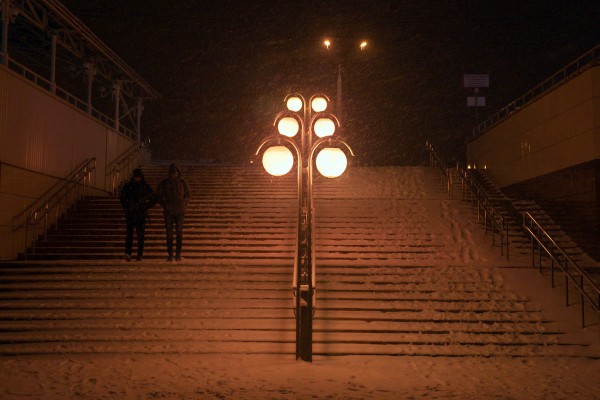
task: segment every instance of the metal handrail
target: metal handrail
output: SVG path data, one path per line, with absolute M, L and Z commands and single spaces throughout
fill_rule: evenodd
M 466 171 L 457 165 L 456 170 L 460 174 L 462 181 L 461 188 L 462 186 L 463 201 L 466 201 L 465 190 L 467 186 L 472 195 L 471 199 L 476 199 L 477 203 L 477 210 L 478 222 L 481 222 L 481 213 L 483 212 L 486 235 L 488 231 L 488 219 L 490 222 L 490 226 L 492 234 L 492 245 L 495 246 L 495 236 L 497 231 L 500 236 L 500 245 L 501 255 L 505 255 L 509 260 L 510 248 L 508 224 L 504 217 L 498 213 L 496 209 L 489 200 L 485 192 L 472 178 L 468 176 Z M 453 187 L 452 168 L 446 166 L 449 164 L 443 161 L 430 142 L 426 142 L 426 146 L 430 156 L 430 166 L 436 170 L 439 170 L 446 183 L 445 186 L 451 199 L 453 196 Z M 506 245 L 506 253 L 504 250 Z
M 596 312 L 600 313 L 600 288 L 589 276 L 556 242 L 529 212 L 523 212 L 523 228 L 531 235 L 532 267 L 535 268 L 535 245 L 536 241 L 538 245 L 539 261 L 539 270 L 542 271 L 542 250 L 550 258 L 551 266 L 552 287 L 555 288 L 554 269 L 555 262 L 565 275 L 565 286 L 566 306 L 569 307 L 569 280 L 580 293 L 581 297 L 581 313 L 582 327 L 585 327 L 585 300 L 587 299 L 592 307 Z M 579 276 L 574 276 L 574 272 Z
M 45 78 L 11 58 L 8 58 L 8 67 L 11 70 L 40 87 L 52 93 L 53 84 L 49 80 Z M 54 90 L 53 94 L 65 101 L 74 107 L 82 111 L 87 113 L 87 102 L 84 101 L 68 92 L 58 86 L 54 86 Z M 108 127 L 114 130 L 115 123 L 114 119 L 108 116 L 95 108 L 92 108 L 91 115 L 92 117 Z M 137 133 L 123 125 L 119 125 L 119 132 L 131 138 L 136 138 Z
M 54 192 L 58 191 L 60 187 L 65 185 L 67 182 L 72 181 L 76 174 L 87 165 L 90 161 L 90 159 L 86 159 L 78 165 L 64 178 L 59 178 L 59 180 L 47 190 L 42 194 L 35 198 L 33 202 L 28 206 L 15 215 L 12 219 L 13 222 L 12 225 L 15 226 L 15 221 L 22 219 L 24 215 L 28 215 L 33 209 L 38 207 L 48 201 Z
M 54 211 L 54 225 L 57 226 L 59 218 L 61 215 L 61 207 L 65 211 L 80 198 L 85 198 L 86 194 L 86 187 L 89 187 L 91 183 L 91 174 L 96 168 L 96 158 L 91 158 L 83 162 L 63 180 L 44 193 L 41 198 L 37 199 L 23 211 L 13 217 L 13 234 L 24 229 L 24 255 L 26 260 L 28 255 L 27 248 L 31 238 L 31 252 L 35 255 L 35 246 L 38 236 L 38 225 L 42 222 L 44 222 L 43 234 L 45 239 L 49 226 L 49 216 Z M 81 187 L 81 196 L 78 196 L 77 190 Z M 29 230 L 32 230 L 32 237 L 29 239 Z M 70 195 L 74 192 L 73 196 Z
M 110 176 L 111 187 L 109 192 L 114 196 L 117 192 L 121 182 L 127 178 L 133 169 L 132 167 L 140 153 L 147 150 L 151 141 L 148 139 L 140 143 L 134 143 L 106 166 L 105 178 Z
M 282 141 L 288 143 L 296 152 L 298 156 L 297 173 L 297 199 L 298 203 L 297 207 L 296 224 L 295 249 L 294 264 L 292 278 L 292 290 L 294 295 L 293 299 L 294 305 L 294 313 L 298 313 L 300 306 L 300 288 L 299 284 L 300 280 L 300 269 L 299 262 L 300 258 L 299 239 L 301 237 L 302 227 L 302 192 L 301 179 L 302 169 L 301 152 L 295 142 L 285 137 L 275 139 L 272 137 L 268 137 L 260 143 L 254 155 L 258 156 L 265 145 L 273 141 L 280 142 Z
M 475 137 L 491 127 L 504 120 L 524 106 L 559 84 L 578 75 L 585 70 L 592 66 L 596 65 L 600 60 L 600 45 L 598 45 L 555 73 L 522 96 L 510 103 L 482 122 L 473 129 L 473 137 Z
M 430 167 L 441 174 L 440 178 L 444 178 L 442 179 L 445 180 L 445 188 L 451 199 L 453 196 L 453 181 L 451 169 L 445 162 L 443 162 L 441 158 L 435 150 L 433 146 L 430 142 L 426 142 L 426 146 L 429 153 L 429 157 Z
M 485 190 L 481 187 L 477 181 L 470 176 L 466 170 L 457 167 L 458 172 L 461 176 L 462 182 L 462 187 L 463 201 L 467 201 L 465 194 L 465 184 L 469 187 L 471 194 L 471 203 L 474 208 L 472 199 L 475 198 L 477 201 L 477 210 L 478 222 L 481 222 L 481 215 L 482 211 L 486 233 L 488 232 L 488 219 L 490 222 L 490 228 L 492 235 L 492 245 L 495 245 L 495 234 L 497 231 L 500 235 L 500 241 L 501 255 L 504 255 L 504 245 L 506 245 L 506 256 L 509 261 L 510 248 L 509 239 L 508 223 L 504 217 L 498 213 L 497 209 L 489 199 Z M 504 235 L 506 238 L 504 241 Z

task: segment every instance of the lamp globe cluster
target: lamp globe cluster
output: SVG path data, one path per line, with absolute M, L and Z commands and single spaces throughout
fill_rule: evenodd
M 336 118 L 331 114 L 325 113 L 330 103 L 325 96 L 315 95 L 309 101 L 310 110 L 306 110 L 307 104 L 301 96 L 287 96 L 286 105 L 288 112 L 280 114 L 276 120 L 277 133 L 287 138 L 294 138 L 299 134 L 310 135 L 308 139 L 309 147 L 312 142 L 312 135 L 319 139 L 333 136 L 339 124 Z M 332 178 L 338 177 L 344 173 L 348 163 L 346 155 L 341 149 L 334 147 L 324 147 L 318 153 L 316 159 L 316 166 L 319 173 L 325 177 Z M 265 151 L 262 158 L 263 166 L 268 173 L 274 176 L 281 176 L 286 174 L 293 168 L 294 157 L 288 146 L 278 145 L 269 148 Z M 304 153 L 305 140 L 302 136 L 302 153 Z M 301 111 L 305 114 L 300 115 Z

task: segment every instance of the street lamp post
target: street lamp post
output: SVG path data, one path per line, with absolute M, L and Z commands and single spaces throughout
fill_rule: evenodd
M 336 113 L 341 120 L 343 116 L 343 104 L 342 81 L 342 64 L 341 59 L 338 62 L 338 69 L 336 87 L 337 91 L 336 96 Z M 332 47 L 335 51 L 334 42 L 330 39 L 324 39 L 323 44 L 326 48 L 328 52 L 332 51 Z M 361 40 L 358 46 L 360 51 L 364 51 L 367 47 L 369 43 L 365 40 Z
M 347 159 L 344 149 L 354 157 L 352 149 L 345 141 L 332 137 L 340 125 L 336 116 L 328 112 L 329 99 L 323 95 L 314 95 L 307 102 L 303 96 L 296 94 L 286 96 L 285 102 L 287 110 L 280 112 L 276 117 L 273 125 L 277 128 L 275 135 L 262 140 L 254 156 L 262 155 L 263 165 L 267 172 L 275 176 L 282 176 L 291 171 L 295 158 L 297 165 L 297 177 L 298 199 L 296 245 L 293 280 L 292 286 L 295 298 L 296 332 L 296 357 L 306 361 L 312 361 L 312 319 L 315 309 L 316 277 L 315 250 L 313 244 L 313 163 L 324 177 L 334 178 L 340 176 L 346 169 Z M 317 137 L 313 142 L 313 135 Z

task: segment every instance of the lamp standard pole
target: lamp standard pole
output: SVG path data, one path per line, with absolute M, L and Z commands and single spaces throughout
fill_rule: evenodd
M 263 140 L 254 155 L 259 155 L 267 144 L 274 142 L 279 145 L 265 149 L 263 156 L 263 164 L 266 170 L 273 175 L 278 176 L 287 174 L 292 169 L 294 156 L 289 148 L 293 149 L 296 156 L 298 193 L 297 236 L 292 287 L 295 295 L 296 337 L 296 357 L 306 361 L 312 361 L 312 325 L 315 308 L 316 276 L 315 253 L 313 243 L 313 162 L 316 162 L 317 168 L 322 175 L 329 177 L 337 177 L 343 173 L 347 164 L 347 159 L 343 151 L 338 148 L 325 147 L 326 145 L 341 144 L 353 155 L 352 149 L 342 140 L 329 138 L 339 126 L 339 122 L 333 114 L 325 113 L 329 100 L 325 95 L 313 95 L 307 103 L 303 96 L 295 94 L 286 97 L 287 111 L 280 112 L 276 117 L 274 123 L 280 135 Z M 300 146 L 293 139 L 300 132 Z M 313 143 L 312 138 L 313 133 L 320 138 Z
M 339 57 L 339 50 L 338 52 L 338 66 L 336 88 L 336 113 L 339 119 L 343 121 L 343 102 L 342 79 L 342 66 L 341 57 Z M 323 43 L 329 53 L 333 47 L 333 43 L 331 39 L 327 39 L 323 41 Z M 361 52 L 366 49 L 368 45 L 368 41 L 362 40 L 358 46 Z

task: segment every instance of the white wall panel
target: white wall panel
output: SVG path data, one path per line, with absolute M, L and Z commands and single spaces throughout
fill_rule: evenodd
M 100 170 L 96 182 L 99 187 L 104 187 L 104 166 L 134 142 L 132 140 L 98 122 L 79 109 L 75 108 L 32 83 L 17 76 L 13 72 L 1 67 L 0 72 L 0 161 L 35 171 L 59 177 L 65 176 L 86 158 L 97 157 L 97 166 Z

